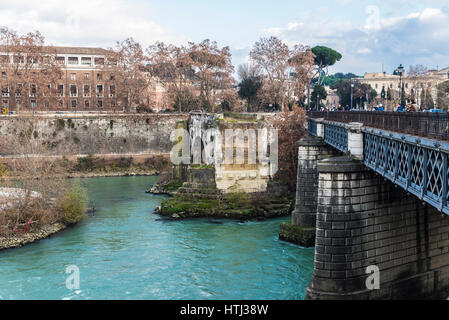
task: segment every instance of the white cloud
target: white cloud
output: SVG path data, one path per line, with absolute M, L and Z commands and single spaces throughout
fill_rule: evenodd
M 146 46 L 158 40 L 176 43 L 184 42 L 188 39 L 184 36 L 171 33 L 158 24 L 154 22 L 147 16 L 153 13 L 152 7 L 133 0 L 129 1 L 123 0 L 79 0 L 75 1 L 43 0 L 37 1 L 15 0 L 0 0 L 0 26 L 4 26 L 22 33 L 38 30 L 46 37 L 47 42 L 57 45 L 71 45 L 111 47 L 117 42 L 131 36 Z
M 279 27 L 263 30 L 264 35 L 269 35 L 272 30 L 277 31 L 273 34 L 278 36 L 291 45 L 298 43 L 312 45 L 326 45 L 333 48 L 342 53 L 343 59 L 334 67 L 334 71 L 354 72 L 360 74 L 373 71 L 380 71 L 383 63 L 390 73 L 395 67 L 401 63 L 405 65 L 416 64 L 424 64 L 431 68 L 435 68 L 438 63 L 440 67 L 449 66 L 449 27 L 449 11 L 444 9 L 426 8 L 420 12 L 382 19 L 381 18 L 375 28 L 370 28 L 366 26 L 355 26 L 349 21 L 345 21 L 336 17 L 331 18 L 317 14 L 304 15 L 301 20 L 288 23 L 286 27 Z

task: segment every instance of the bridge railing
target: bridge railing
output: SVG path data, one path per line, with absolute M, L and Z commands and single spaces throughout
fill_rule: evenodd
M 364 164 L 381 175 L 443 212 L 449 215 L 449 209 L 448 202 L 449 196 L 448 189 L 449 173 L 448 169 L 449 149 L 449 143 L 439 141 L 393 133 L 369 128 L 363 128 L 364 136 Z
M 326 122 L 324 129 L 324 141 L 338 150 L 345 153 L 348 151 L 348 130 L 344 124 L 342 123 Z
M 449 140 L 449 114 L 445 113 L 406 112 L 387 112 L 365 111 L 341 111 L 321 112 L 316 111 L 307 113 L 310 118 L 322 118 L 325 120 L 345 123 L 354 122 L 362 123 L 366 126 L 401 133 L 424 137 L 433 138 L 440 140 Z

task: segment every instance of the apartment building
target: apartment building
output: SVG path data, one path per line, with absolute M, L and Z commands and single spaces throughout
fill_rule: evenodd
M 71 111 L 78 110 L 83 111 L 116 110 L 120 108 L 117 103 L 117 89 L 115 75 L 110 69 L 105 68 L 106 50 L 99 48 L 71 47 L 49 47 L 49 51 L 56 54 L 56 61 L 60 69 L 59 73 L 52 83 L 43 83 L 29 84 L 29 90 L 21 90 L 15 93 L 10 92 L 7 70 L 2 69 L 0 81 L 1 93 L 1 107 L 14 111 L 32 111 L 66 110 Z M 15 55 L 0 49 L 0 56 L 2 63 L 14 63 Z M 51 92 L 54 97 L 50 100 L 44 92 Z

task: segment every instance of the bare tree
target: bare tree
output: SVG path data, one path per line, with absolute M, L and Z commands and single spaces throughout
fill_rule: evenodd
M 302 45 L 295 45 L 291 53 L 291 57 L 288 61 L 289 65 L 294 69 L 293 75 L 287 94 L 289 100 L 292 101 L 292 95 L 294 95 L 298 100 L 303 98 L 306 87 L 309 85 L 314 76 L 313 72 L 314 66 L 314 62 L 315 56 L 309 47 Z
M 416 64 L 418 65 L 410 65 L 409 69 L 408 74 L 410 77 L 416 77 L 427 76 L 429 73 L 428 68 L 421 64 Z
M 218 94 L 225 90 L 230 89 L 233 82 L 232 73 L 235 71 L 231 61 L 230 47 L 219 48 L 216 42 L 205 40 L 198 44 L 191 42 L 189 43 L 188 52 L 192 62 L 192 68 L 195 72 L 195 76 L 198 80 L 198 84 L 200 89 L 200 94 L 203 104 L 203 108 L 210 111 L 213 108 L 217 101 Z
M 55 84 L 62 74 L 62 72 L 56 60 L 56 51 L 53 47 L 44 45 L 44 38 L 38 31 L 29 33 L 24 35 L 20 35 L 13 31 L 3 27 L 0 31 L 0 67 L 2 74 L 1 84 L 3 96 L 8 96 L 11 104 L 15 105 L 19 112 L 21 107 L 41 108 L 47 110 L 53 108 L 56 104 L 56 93 L 57 89 Z
M 168 104 L 177 107 L 178 112 L 189 111 L 190 107 L 190 101 L 194 95 L 193 92 L 193 77 L 194 73 L 192 69 L 192 62 L 190 57 L 187 53 L 187 49 L 183 46 L 179 47 L 172 45 L 168 45 L 162 42 L 156 42 L 154 45 L 150 46 L 147 50 L 151 76 L 160 80 L 166 88 Z
M 117 43 L 114 49 L 110 50 L 106 60 L 105 69 L 113 76 L 117 86 L 116 91 L 118 104 L 126 110 L 129 111 L 133 108 L 148 102 L 141 98 L 145 96 L 144 92 L 148 89 L 149 83 L 149 74 L 147 66 L 148 61 L 140 44 L 132 38 L 128 38 L 123 41 Z
M 250 57 L 257 67 L 260 68 L 265 75 L 261 92 L 262 99 L 265 103 L 279 105 L 282 109 L 286 103 L 285 86 L 289 70 L 288 62 L 291 52 L 286 44 L 276 37 L 271 37 L 269 38 L 261 38 L 254 46 L 250 53 Z

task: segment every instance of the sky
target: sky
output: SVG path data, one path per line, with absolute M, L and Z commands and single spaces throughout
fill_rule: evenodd
M 422 64 L 431 69 L 449 67 L 449 0 L 443 0 L 358 0 L 315 0 L 311 1 L 295 0 L 214 0 L 78 0 L 74 1 L 56 0 L 0 0 L 0 27 L 7 27 L 22 33 L 38 30 L 45 36 L 47 43 L 55 45 L 97 46 L 106 48 L 113 47 L 117 41 L 132 37 L 146 47 L 158 40 L 179 45 L 191 41 L 198 42 L 208 38 L 217 42 L 219 46 L 229 46 L 233 55 L 233 62 L 235 66 L 248 61 L 250 51 L 255 42 L 262 37 L 277 36 L 291 46 L 298 44 L 313 46 L 324 45 L 339 51 L 344 57 L 329 71 L 334 72 L 351 72 L 362 75 L 366 72 L 392 72 L 401 63 L 408 69 L 409 65 Z

